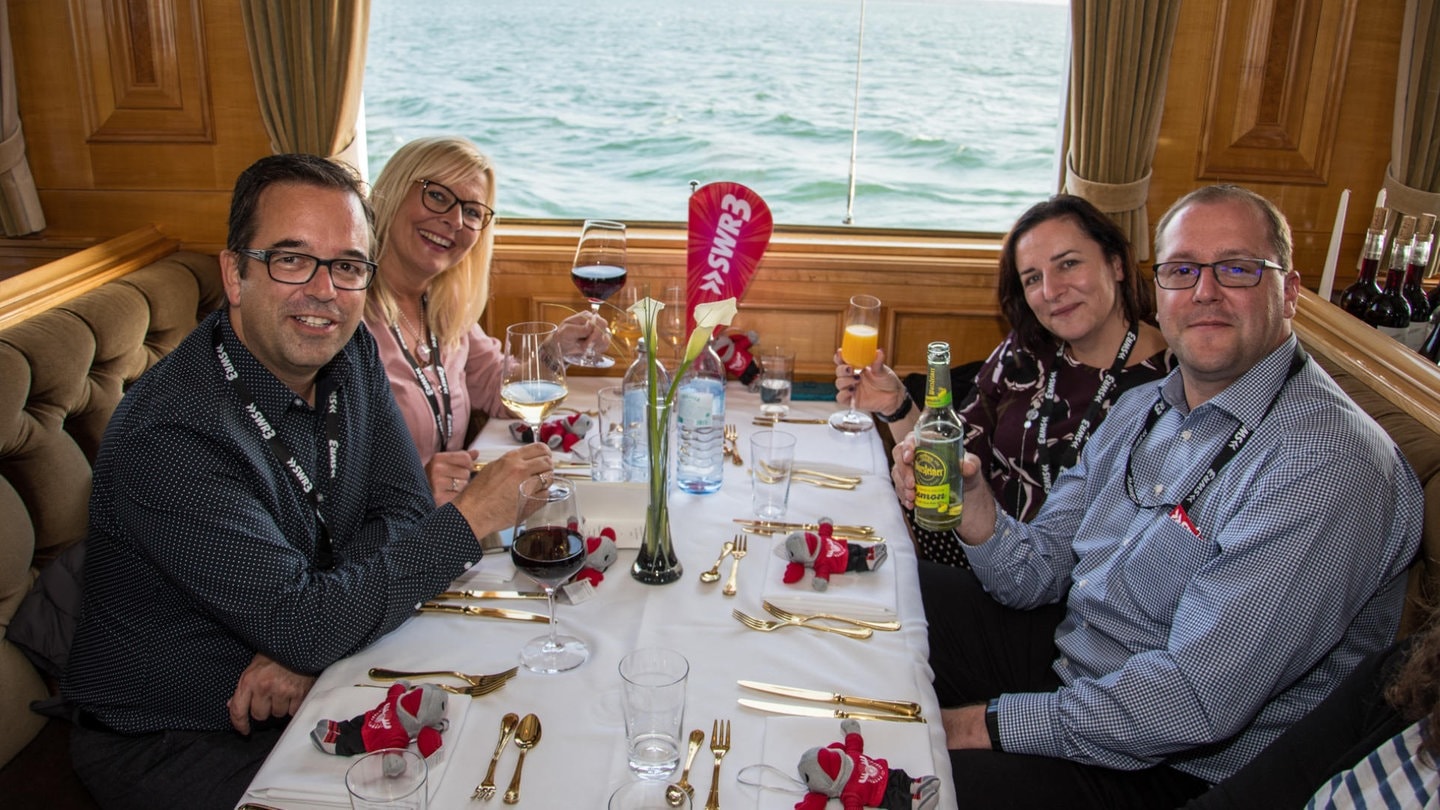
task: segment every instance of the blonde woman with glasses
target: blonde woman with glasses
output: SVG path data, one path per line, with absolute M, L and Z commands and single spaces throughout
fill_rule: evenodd
M 372 194 L 375 216 L 377 272 L 365 308 L 365 324 L 375 337 L 397 403 L 413 437 L 438 506 L 450 502 L 469 480 L 475 456 L 464 445 L 472 411 L 506 419 L 512 416 L 499 397 L 503 350 L 499 340 L 486 334 L 478 322 L 487 301 L 497 183 L 491 160 L 464 137 L 442 136 L 413 140 L 397 150 L 376 179 Z M 602 352 L 610 342 L 603 318 L 583 311 L 563 321 L 560 334 L 567 352 L 582 351 L 592 343 Z

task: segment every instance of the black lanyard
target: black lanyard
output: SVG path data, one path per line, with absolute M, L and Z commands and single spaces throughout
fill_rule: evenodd
M 223 375 L 229 382 L 242 404 L 242 410 L 256 426 L 274 458 L 289 471 L 311 503 L 317 523 L 316 562 L 321 569 L 331 569 L 334 564 L 334 552 L 330 533 L 320 508 L 320 497 L 315 490 L 315 485 L 289 446 L 281 439 L 260 410 L 253 396 L 240 378 L 223 345 L 220 328 L 217 322 L 213 332 L 214 347 Z M 340 423 L 337 390 L 324 391 L 325 387 L 317 380 L 317 401 L 326 402 L 325 426 L 331 480 L 337 476 L 340 445 Z
M 1242 423 L 1237 428 L 1232 437 L 1213 457 L 1207 471 L 1191 491 L 1178 505 L 1187 515 L 1200 495 L 1218 475 L 1219 471 L 1235 457 L 1253 434 L 1252 430 Z M 1127 459 L 1125 476 L 1127 491 L 1133 503 L 1141 505 L 1136 492 L 1131 464 L 1138 448 L 1161 417 L 1172 406 L 1160 395 L 1150 410 L 1141 431 L 1137 434 Z M 1289 381 L 1303 368 L 1308 356 L 1297 342 L 1290 366 L 1284 380 L 1277 390 L 1256 424 L 1263 422 L 1274 408 Z
M 429 402 L 439 438 L 437 451 L 444 451 L 453 433 L 453 416 L 450 393 L 446 372 L 442 362 L 437 339 L 432 328 L 430 336 L 431 356 L 436 373 L 440 390 L 438 396 L 421 366 L 411 352 L 398 326 L 392 322 L 390 329 L 417 379 L 423 394 Z M 422 324 L 426 322 L 427 308 L 427 296 L 421 296 L 421 313 Z
M 1116 384 L 1138 340 L 1138 330 L 1131 324 L 1110 368 L 1106 371 L 1084 417 L 1073 433 L 1069 446 L 1061 459 L 1060 470 L 1073 466 L 1090 433 L 1091 427 L 1099 421 L 1107 397 Z M 1027 413 L 1027 418 L 1039 417 L 1037 459 L 1045 493 L 1049 492 L 1057 471 L 1053 471 L 1050 461 L 1050 448 L 1047 442 L 1048 425 L 1056 402 L 1055 390 L 1060 364 L 1064 363 L 1066 344 L 1062 342 L 1056 354 L 1055 363 L 1049 375 L 1045 392 L 1040 409 L 1032 415 Z

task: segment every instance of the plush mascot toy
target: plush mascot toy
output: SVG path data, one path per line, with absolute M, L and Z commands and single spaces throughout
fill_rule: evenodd
M 728 371 L 743 384 L 749 386 L 759 377 L 761 369 L 750 349 L 758 343 L 758 334 L 752 330 L 747 332 L 732 331 L 724 333 L 714 339 L 713 348 Z
M 584 566 L 574 577 L 572 581 L 579 580 L 586 580 L 593 586 L 598 586 L 603 579 L 603 573 L 616 559 L 618 555 L 615 530 L 610 527 L 603 527 L 598 536 L 586 538 L 586 550 L 587 554 Z
M 576 413 L 551 419 L 541 424 L 540 433 L 540 442 L 548 445 L 553 450 L 569 452 L 582 440 L 590 428 L 592 421 L 588 414 Z M 532 430 L 525 422 L 511 423 L 510 431 L 513 438 L 523 444 L 531 443 Z
M 407 748 L 413 739 L 421 755 L 427 758 L 442 746 L 441 734 L 449 725 L 445 717 L 446 693 L 434 684 L 423 684 L 413 687 L 403 680 L 390 686 L 385 698 L 376 708 L 349 720 L 320 720 L 311 733 L 312 742 L 323 752 L 346 756 L 387 748 Z M 384 763 L 385 774 L 394 775 L 403 770 L 404 760 L 398 756 Z
M 882 544 L 865 545 L 840 541 L 833 537 L 833 522 L 828 518 L 821 518 L 818 532 L 795 531 L 789 535 L 784 544 L 786 557 L 789 561 L 782 575 L 782 582 L 789 584 L 802 580 L 806 568 L 813 569 L 812 587 L 821 592 L 828 589 L 830 575 L 852 571 L 872 571 L 878 569 L 888 557 L 888 549 Z
M 883 808 L 887 810 L 931 810 L 938 806 L 940 782 L 936 776 L 911 778 L 901 769 L 891 769 L 886 760 L 865 756 L 859 722 L 847 718 L 840 726 L 846 738 L 822 748 L 811 748 L 802 755 L 797 771 L 809 790 L 803 799 L 795 805 L 796 810 L 823 810 L 831 798 L 839 798 L 845 810 L 859 810 L 863 808 Z

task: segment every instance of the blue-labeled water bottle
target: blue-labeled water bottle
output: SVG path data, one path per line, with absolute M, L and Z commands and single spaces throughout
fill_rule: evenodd
M 720 489 L 723 477 L 723 431 L 725 419 L 725 368 L 711 345 L 707 343 L 680 381 L 675 403 L 677 440 L 676 467 L 676 482 L 682 491 L 700 494 L 713 493 Z
M 623 412 L 622 441 L 624 449 L 624 463 L 629 481 L 648 481 L 650 475 L 648 431 L 646 421 L 646 406 L 649 401 L 648 366 L 650 361 L 645 340 L 641 338 L 637 343 L 634 360 L 622 379 Z M 660 360 L 656 357 L 657 385 L 657 401 L 668 393 L 670 377 Z

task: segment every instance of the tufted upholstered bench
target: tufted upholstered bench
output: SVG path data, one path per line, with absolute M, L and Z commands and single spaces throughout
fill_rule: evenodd
M 54 304 L 0 330 L 0 766 L 10 761 L 39 733 L 46 720 L 28 709 L 31 701 L 47 697 L 54 687 L 3 634 L 41 567 L 85 536 L 92 463 L 109 418 L 130 383 L 182 340 L 201 318 L 224 303 L 216 256 L 174 250 L 175 245 L 157 234 L 164 256 L 125 273 L 72 298 Z M 28 772 L 5 775 L 31 780 L 53 765 L 69 775 L 69 762 L 18 763 Z M 0 795 L 16 798 L 0 779 Z

